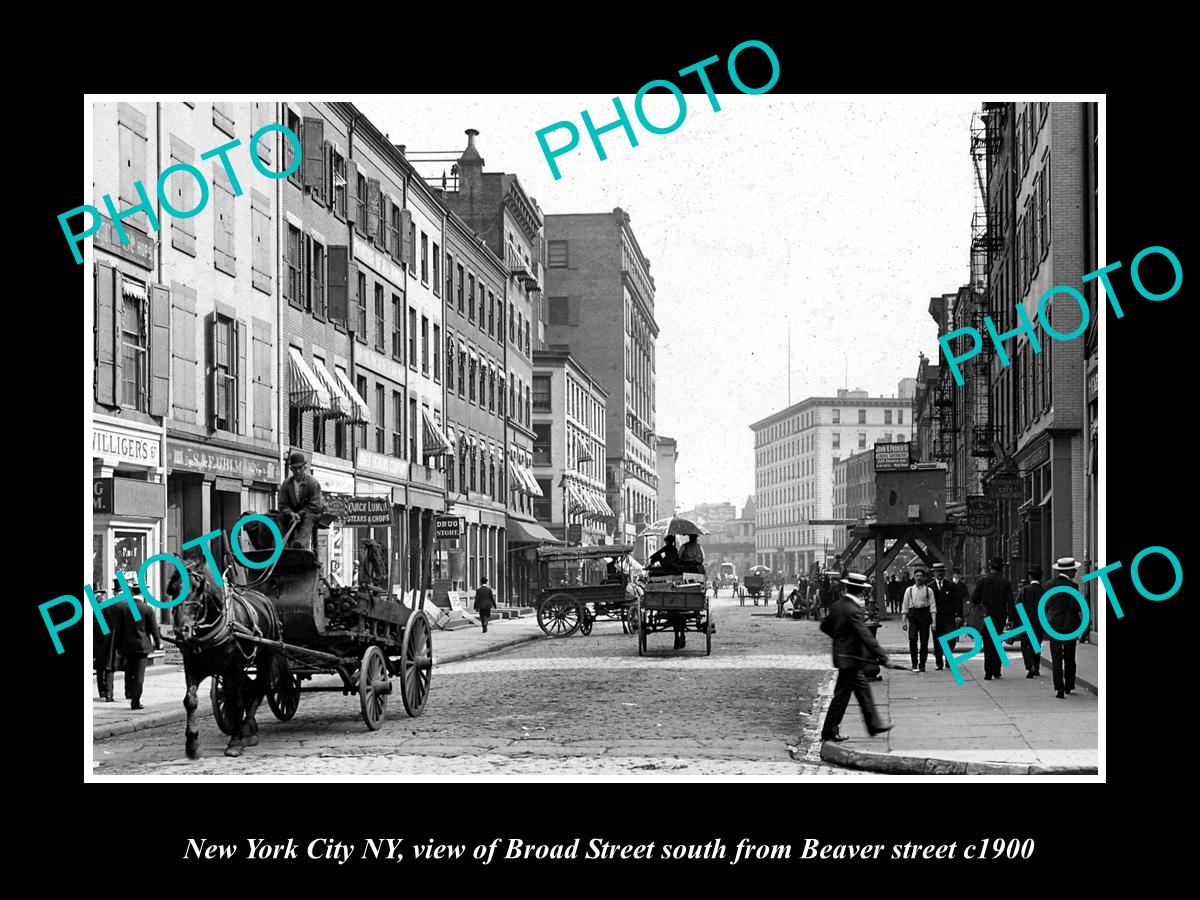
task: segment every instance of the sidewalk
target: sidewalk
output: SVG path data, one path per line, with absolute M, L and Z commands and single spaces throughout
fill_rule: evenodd
M 948 668 L 937 672 L 931 647 L 926 673 L 884 668 L 882 681 L 872 682 L 872 690 L 882 718 L 895 726 L 889 733 L 869 738 L 857 702 L 852 698 L 840 730 L 849 740 L 822 743 L 821 758 L 834 764 L 892 774 L 1093 775 L 1098 772 L 1098 651 L 1095 644 L 1077 645 L 1076 691 L 1060 701 L 1054 694 L 1048 647 L 1043 646 L 1042 678 L 1026 679 L 1019 646 L 1008 650 L 1009 665 L 1003 668 L 1001 679 L 983 680 L 983 652 L 960 665 L 964 683 L 959 687 Z M 887 623 L 877 636 L 894 663 L 909 663 L 907 640 L 897 623 Z M 959 643 L 957 656 L 972 646 Z
M 145 709 L 136 711 L 130 709 L 129 701 L 124 699 L 124 678 L 121 672 L 116 673 L 113 703 L 100 702 L 96 697 L 96 684 L 94 675 L 90 680 L 92 697 L 93 741 L 100 741 L 111 737 L 165 724 L 184 721 L 187 715 L 182 704 L 186 688 L 182 665 L 164 665 L 147 668 L 142 699 Z M 478 625 L 446 631 L 433 629 L 434 679 L 438 665 L 471 658 L 530 641 L 544 636 L 533 615 L 490 621 L 488 634 L 483 634 Z M 210 680 L 206 679 L 200 684 L 198 715 L 211 716 Z M 340 678 L 331 675 L 335 684 Z

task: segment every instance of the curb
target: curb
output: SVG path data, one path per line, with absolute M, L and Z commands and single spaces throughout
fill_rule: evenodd
M 824 761 L 851 768 L 888 774 L 935 775 L 1098 775 L 1098 767 L 1055 765 L 973 762 L 925 757 L 904 756 L 849 749 L 825 740 L 821 745 L 820 757 Z
M 150 711 L 143 715 L 93 726 L 92 741 L 97 742 L 138 731 L 186 720 L 186 712 L 181 701 L 177 705 L 169 708 Z M 546 636 L 540 632 L 517 636 L 474 651 L 465 651 L 439 656 L 435 653 L 435 665 L 447 664 L 486 655 L 541 638 Z M 211 701 L 206 691 L 201 691 L 196 715 L 203 717 L 212 716 Z

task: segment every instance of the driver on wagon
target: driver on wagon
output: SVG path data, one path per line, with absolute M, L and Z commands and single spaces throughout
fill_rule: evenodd
M 325 509 L 321 488 L 317 480 L 305 471 L 307 460 L 301 451 L 292 451 L 287 462 L 292 474 L 279 488 L 277 507 L 284 518 L 285 528 L 295 519 L 299 520 L 289 542 L 289 546 L 313 549 L 313 525 Z

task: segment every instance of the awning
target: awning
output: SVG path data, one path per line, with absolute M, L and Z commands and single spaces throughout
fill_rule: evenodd
M 606 497 L 600 497 L 599 499 L 606 516 L 615 518 L 615 512 L 607 502 Z
M 336 379 L 318 360 L 314 360 L 311 368 L 330 396 L 331 401 L 328 413 L 328 418 L 348 418 L 353 411 L 353 404 Z
M 511 544 L 516 543 L 543 543 L 562 544 L 563 542 L 555 537 L 543 527 L 535 523 L 521 522 L 510 518 L 507 523 L 507 542 Z
M 544 496 L 543 492 L 537 482 L 531 470 L 525 467 L 522 467 L 523 474 L 529 483 L 529 492 L 531 496 L 542 497 Z
M 572 485 L 569 484 L 565 486 L 569 500 L 569 508 L 570 512 L 576 512 L 587 509 L 587 506 L 578 490 Z
M 457 444 L 458 438 L 456 433 L 451 425 L 446 425 L 445 432 L 451 449 L 447 452 L 453 453 Z
M 589 492 L 585 493 L 585 499 L 592 511 L 597 516 L 603 516 L 605 513 L 601 506 L 597 497 Z
M 424 441 L 424 447 L 423 452 L 425 456 L 436 455 L 448 452 L 451 446 L 448 440 L 428 411 L 422 410 L 424 427 L 423 437 Z
M 328 411 L 332 404 L 328 391 L 305 361 L 297 348 L 289 347 L 291 390 L 289 396 L 290 405 L 299 410 L 317 410 Z
M 147 301 L 147 295 L 145 286 L 138 282 L 133 281 L 127 278 L 123 278 L 122 283 L 122 293 L 124 297 L 145 302 Z
M 347 421 L 352 424 L 371 424 L 371 419 L 369 409 L 365 401 L 358 393 L 347 377 L 341 370 L 335 368 L 334 373 L 336 379 L 342 388 L 353 408 L 347 415 Z

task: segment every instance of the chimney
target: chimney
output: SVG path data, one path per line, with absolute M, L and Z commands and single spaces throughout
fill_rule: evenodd
M 482 188 L 482 170 L 485 161 L 479 153 L 475 143 L 475 138 L 479 133 L 477 129 L 469 128 L 465 130 L 468 139 L 468 145 L 458 160 L 459 190 L 469 196 Z

